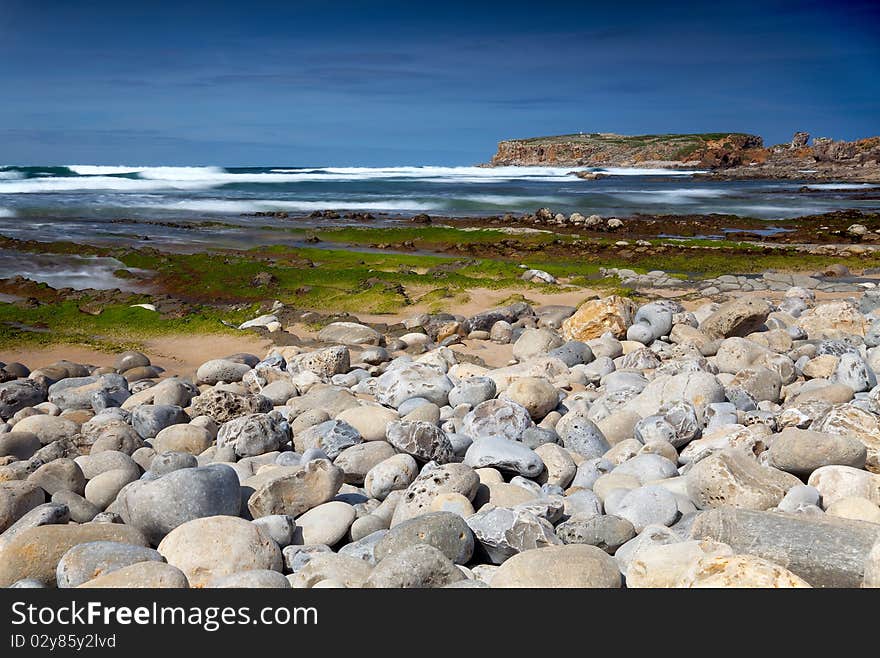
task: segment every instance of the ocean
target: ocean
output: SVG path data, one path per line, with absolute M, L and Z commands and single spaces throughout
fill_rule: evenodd
M 692 214 L 719 213 L 775 219 L 820 213 L 844 208 L 880 209 L 880 185 L 786 181 L 712 181 L 695 178 L 694 172 L 659 169 L 528 167 L 447 167 L 425 166 L 379 167 L 159 167 L 74 165 L 60 167 L 0 166 L 0 235 L 23 240 L 52 241 L 63 240 L 106 245 L 147 245 L 170 250 L 192 252 L 211 247 L 248 247 L 258 244 L 297 243 L 276 228 L 308 226 L 339 226 L 354 223 L 344 215 L 353 212 L 373 214 L 376 226 L 397 217 L 421 213 L 444 216 L 484 216 L 535 211 L 538 207 L 549 207 L 555 212 L 627 216 L 634 214 Z M 0 278 L 20 273 L 56 285 L 118 287 L 121 281 L 111 274 L 119 263 L 71 257 L 24 261 L 21 256 L 0 250 Z M 284 211 L 296 217 L 327 209 L 339 210 L 339 217 L 296 219 L 253 214 Z M 599 180 L 582 180 L 572 173 L 577 170 L 599 171 L 609 176 Z

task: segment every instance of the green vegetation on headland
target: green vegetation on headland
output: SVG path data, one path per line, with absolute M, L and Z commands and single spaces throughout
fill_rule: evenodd
M 522 265 L 547 271 L 573 291 L 579 287 L 634 294 L 620 288 L 619 279 L 599 277 L 599 268 L 628 268 L 640 273 L 659 269 L 681 278 L 756 273 L 772 269 L 795 271 L 819 270 L 836 261 L 856 270 L 880 265 L 877 253 L 832 258 L 800 252 L 792 248 L 726 240 L 682 239 L 620 240 L 618 236 L 583 237 L 546 231 L 517 233 L 491 228 L 466 229 L 442 226 L 409 226 L 384 228 L 296 229 L 321 247 L 262 246 L 247 250 L 220 250 L 190 255 L 146 249 L 94 247 L 69 243 L 42 243 L 0 239 L 0 247 L 33 252 L 117 257 L 127 268 L 151 272 L 140 280 L 143 293 L 112 291 L 61 291 L 20 279 L 0 280 L 0 292 L 16 295 L 28 301 L 0 304 L 0 346 L 27 343 L 81 343 L 114 349 L 162 334 L 227 332 L 232 326 L 269 310 L 275 299 L 292 309 L 355 314 L 396 314 L 412 306 L 420 310 L 456 312 L 475 289 L 509 290 L 528 299 L 531 291 L 554 292 L 565 288 L 521 280 Z M 158 312 L 130 306 L 140 303 L 154 303 Z M 140 276 L 123 269 L 128 280 Z

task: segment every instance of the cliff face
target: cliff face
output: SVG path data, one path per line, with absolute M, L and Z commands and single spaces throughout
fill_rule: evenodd
M 624 167 L 662 165 L 670 167 L 725 167 L 747 164 L 764 152 L 762 140 L 759 136 L 737 133 L 626 136 L 609 133 L 593 133 L 504 141 L 499 143 L 497 152 L 492 159 L 491 165 L 619 166 Z
M 810 146 L 808 133 L 797 132 L 790 143 L 765 148 L 759 136 L 740 133 L 623 136 L 609 133 L 594 133 L 502 141 L 490 164 L 494 166 L 511 165 L 529 166 L 644 167 L 688 168 L 711 169 L 710 176 L 729 178 L 835 179 L 861 181 L 880 181 L 880 136 L 852 141 L 837 141 L 825 138 L 815 138 Z M 584 174 L 585 178 L 598 175 Z

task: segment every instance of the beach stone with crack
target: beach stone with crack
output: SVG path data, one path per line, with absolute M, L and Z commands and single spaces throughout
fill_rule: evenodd
M 598 547 L 610 554 L 614 554 L 620 546 L 632 539 L 637 534 L 631 522 L 618 516 L 608 515 L 585 517 L 574 516 L 556 527 L 556 536 L 565 544 L 584 544 Z
M 22 409 L 35 406 L 47 400 L 47 390 L 36 381 L 31 379 L 18 379 L 0 384 L 0 418 L 6 420 Z
M 519 440 L 525 430 L 534 425 L 527 410 L 521 405 L 510 400 L 492 399 L 479 404 L 465 416 L 462 423 L 461 432 L 475 439 L 491 436 L 501 436 L 513 441 Z
M 448 395 L 453 387 L 451 380 L 443 373 L 428 364 L 413 362 L 394 369 L 389 369 L 378 378 L 376 384 L 376 398 L 378 402 L 396 408 L 409 399 L 419 397 L 423 398 L 440 406 L 445 405 L 448 401 Z
M 727 338 L 735 336 L 745 336 L 761 329 L 773 308 L 766 301 L 757 297 L 741 297 L 722 304 L 714 312 L 701 322 L 699 329 L 711 339 Z
M 808 476 L 818 468 L 834 464 L 859 468 L 864 468 L 867 450 L 861 442 L 851 436 L 843 435 L 836 435 L 790 427 L 775 435 L 769 449 L 769 465 L 781 470 L 801 476 Z
M 214 385 L 220 382 L 240 382 L 245 374 L 252 369 L 250 365 L 244 363 L 240 363 L 225 359 L 215 359 L 204 363 L 199 367 L 196 373 L 196 383 L 201 384 Z
M 464 496 L 469 500 L 473 500 L 480 483 L 477 475 L 471 467 L 458 463 L 450 463 L 431 468 L 425 468 L 405 491 L 395 506 L 390 525 L 392 528 L 402 522 L 430 511 L 431 504 L 436 496 L 443 493 L 458 493 Z
M 474 468 L 493 467 L 503 471 L 514 472 L 527 477 L 537 477 L 544 469 L 544 464 L 538 454 L 521 443 L 498 436 L 487 436 L 475 440 L 467 450 L 464 459 L 464 463 Z
M 342 451 L 363 441 L 362 437 L 356 429 L 346 422 L 341 420 L 328 420 L 305 430 L 294 436 L 294 446 L 297 451 L 303 452 L 311 448 L 320 448 L 333 461 Z
M 648 544 L 638 549 L 631 558 L 626 573 L 626 585 L 631 588 L 671 588 L 678 587 L 681 580 L 701 559 L 734 555 L 730 546 L 711 540 L 683 540 L 676 536 L 674 541 L 666 541 Z
M 150 405 L 146 404 L 136 407 L 131 414 L 131 426 L 141 438 L 146 439 L 154 438 L 164 429 L 172 425 L 189 423 L 190 418 L 181 407 L 170 405 Z
M 636 309 L 635 305 L 631 300 L 615 295 L 600 299 L 587 301 L 579 307 L 575 313 L 564 321 L 562 327 L 563 337 L 567 340 L 574 340 L 585 341 L 597 338 L 608 332 L 617 338 L 625 337 L 627 329 L 632 323 Z
M 421 461 L 434 461 L 441 465 L 454 461 L 454 451 L 447 435 L 443 430 L 430 422 L 415 420 L 399 420 L 388 424 L 386 432 L 387 441 L 398 450 L 412 456 Z
M 426 544 L 417 544 L 389 554 L 375 566 L 362 587 L 367 588 L 426 588 L 441 587 L 466 578 L 463 572 L 436 547 Z
M 121 501 L 121 513 L 128 523 L 142 530 L 154 545 L 175 528 L 194 519 L 219 515 L 238 516 L 241 505 L 240 485 L 235 471 L 227 465 L 216 464 L 202 467 L 177 470 L 152 481 L 139 480 L 130 484 L 119 493 L 117 502 Z
M 391 456 L 371 468 L 364 477 L 364 489 L 370 497 L 383 500 L 394 490 L 404 490 L 411 484 L 418 474 L 418 465 L 412 456 L 404 453 Z
M 788 473 L 759 464 L 756 459 L 744 451 L 734 448 L 730 448 L 715 452 L 694 464 L 685 477 L 688 496 L 698 509 L 711 509 L 727 505 L 737 507 L 759 510 L 764 510 L 777 506 L 790 488 L 802 484 L 798 478 Z
M 184 573 L 192 587 L 205 587 L 215 578 L 255 569 L 266 569 L 282 572 L 282 554 L 278 546 L 259 526 L 243 519 L 231 516 L 211 516 L 193 520 L 183 524 L 171 531 L 158 546 L 158 551 L 170 565 L 177 567 Z
M 62 588 L 72 588 L 120 568 L 147 561 L 164 562 L 164 558 L 157 551 L 143 546 L 109 541 L 96 541 L 76 545 L 66 552 L 59 561 L 56 571 L 57 587 Z
M 540 548 L 515 555 L 503 563 L 493 575 L 490 584 L 491 588 L 543 588 L 547 589 L 568 588 L 619 588 L 621 584 L 621 577 L 613 558 L 597 547 L 585 545 L 560 545 Z
M 282 466 L 265 471 L 248 479 L 242 484 L 244 491 L 254 490 L 247 500 L 247 507 L 254 518 L 278 514 L 284 514 L 296 517 L 311 509 L 332 499 L 339 491 L 343 483 L 343 471 L 326 460 L 320 459 L 297 466 Z
M 537 421 L 543 418 L 559 404 L 559 394 L 557 390 L 547 379 L 539 377 L 522 377 L 512 382 L 502 394 L 502 398 L 510 400 L 524 407 L 532 419 Z
M 671 526 L 679 516 L 678 504 L 674 495 L 664 487 L 655 485 L 647 485 L 642 487 L 628 491 L 617 503 L 614 511 L 615 515 L 625 519 L 633 525 L 637 534 L 652 525 Z
M 16 534 L 7 541 L 0 543 L 0 587 L 7 587 L 18 580 L 32 578 L 49 586 L 55 586 L 57 565 L 65 553 L 73 547 L 84 543 L 96 541 L 108 541 L 147 546 L 146 538 L 140 531 L 132 526 L 114 523 L 86 523 L 84 524 L 56 524 L 27 528 Z
M 392 554 L 418 544 L 428 544 L 436 548 L 456 564 L 466 564 L 473 555 L 475 542 L 473 533 L 463 518 L 457 514 L 442 511 L 428 513 L 399 524 L 385 534 L 375 547 L 375 558 L 380 561 Z
M 367 473 L 377 465 L 397 454 L 393 446 L 385 441 L 366 442 L 351 446 L 341 451 L 334 460 L 334 464 L 343 470 L 345 483 L 349 484 L 360 485 L 364 484 Z
M 194 455 L 199 455 L 210 447 L 214 441 L 209 431 L 202 427 L 188 423 L 171 425 L 161 430 L 152 441 L 152 446 L 157 453 L 168 452 L 184 452 Z
M 304 544 L 322 544 L 330 546 L 334 546 L 345 536 L 357 516 L 353 506 L 337 500 L 324 503 L 313 508 L 296 518 L 296 540 Z
M 234 449 L 236 455 L 240 457 L 256 456 L 279 449 L 290 440 L 291 436 L 289 424 L 280 414 L 270 413 L 268 414 L 251 414 L 228 421 L 220 429 L 217 436 L 217 444 L 218 448 L 228 445 Z
M 382 334 L 368 326 L 353 322 L 334 322 L 327 325 L 318 332 L 317 340 L 328 343 L 335 343 L 345 345 L 369 345 L 380 346 L 383 342 Z
M 350 353 L 348 348 L 344 346 L 334 346 L 293 356 L 287 359 L 287 370 L 292 373 L 306 371 L 311 372 L 327 380 L 334 375 L 347 372 L 350 367 Z
M 553 531 L 554 527 L 531 512 L 521 509 L 516 510 L 503 507 L 491 507 L 479 511 L 465 520 L 471 529 L 478 544 L 493 564 L 500 564 L 514 555 L 529 550 L 561 543 Z

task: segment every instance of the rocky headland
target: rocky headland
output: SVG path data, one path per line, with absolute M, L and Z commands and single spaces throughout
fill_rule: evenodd
M 600 167 L 653 167 L 710 170 L 705 176 L 722 179 L 782 179 L 880 182 L 880 136 L 848 141 L 819 137 L 811 141 L 808 133 L 796 132 L 790 143 L 765 147 L 760 136 L 741 133 L 718 133 L 627 136 L 610 133 L 588 133 L 501 141 L 489 165 Z M 602 172 L 579 172 L 580 177 L 587 179 L 602 178 Z

